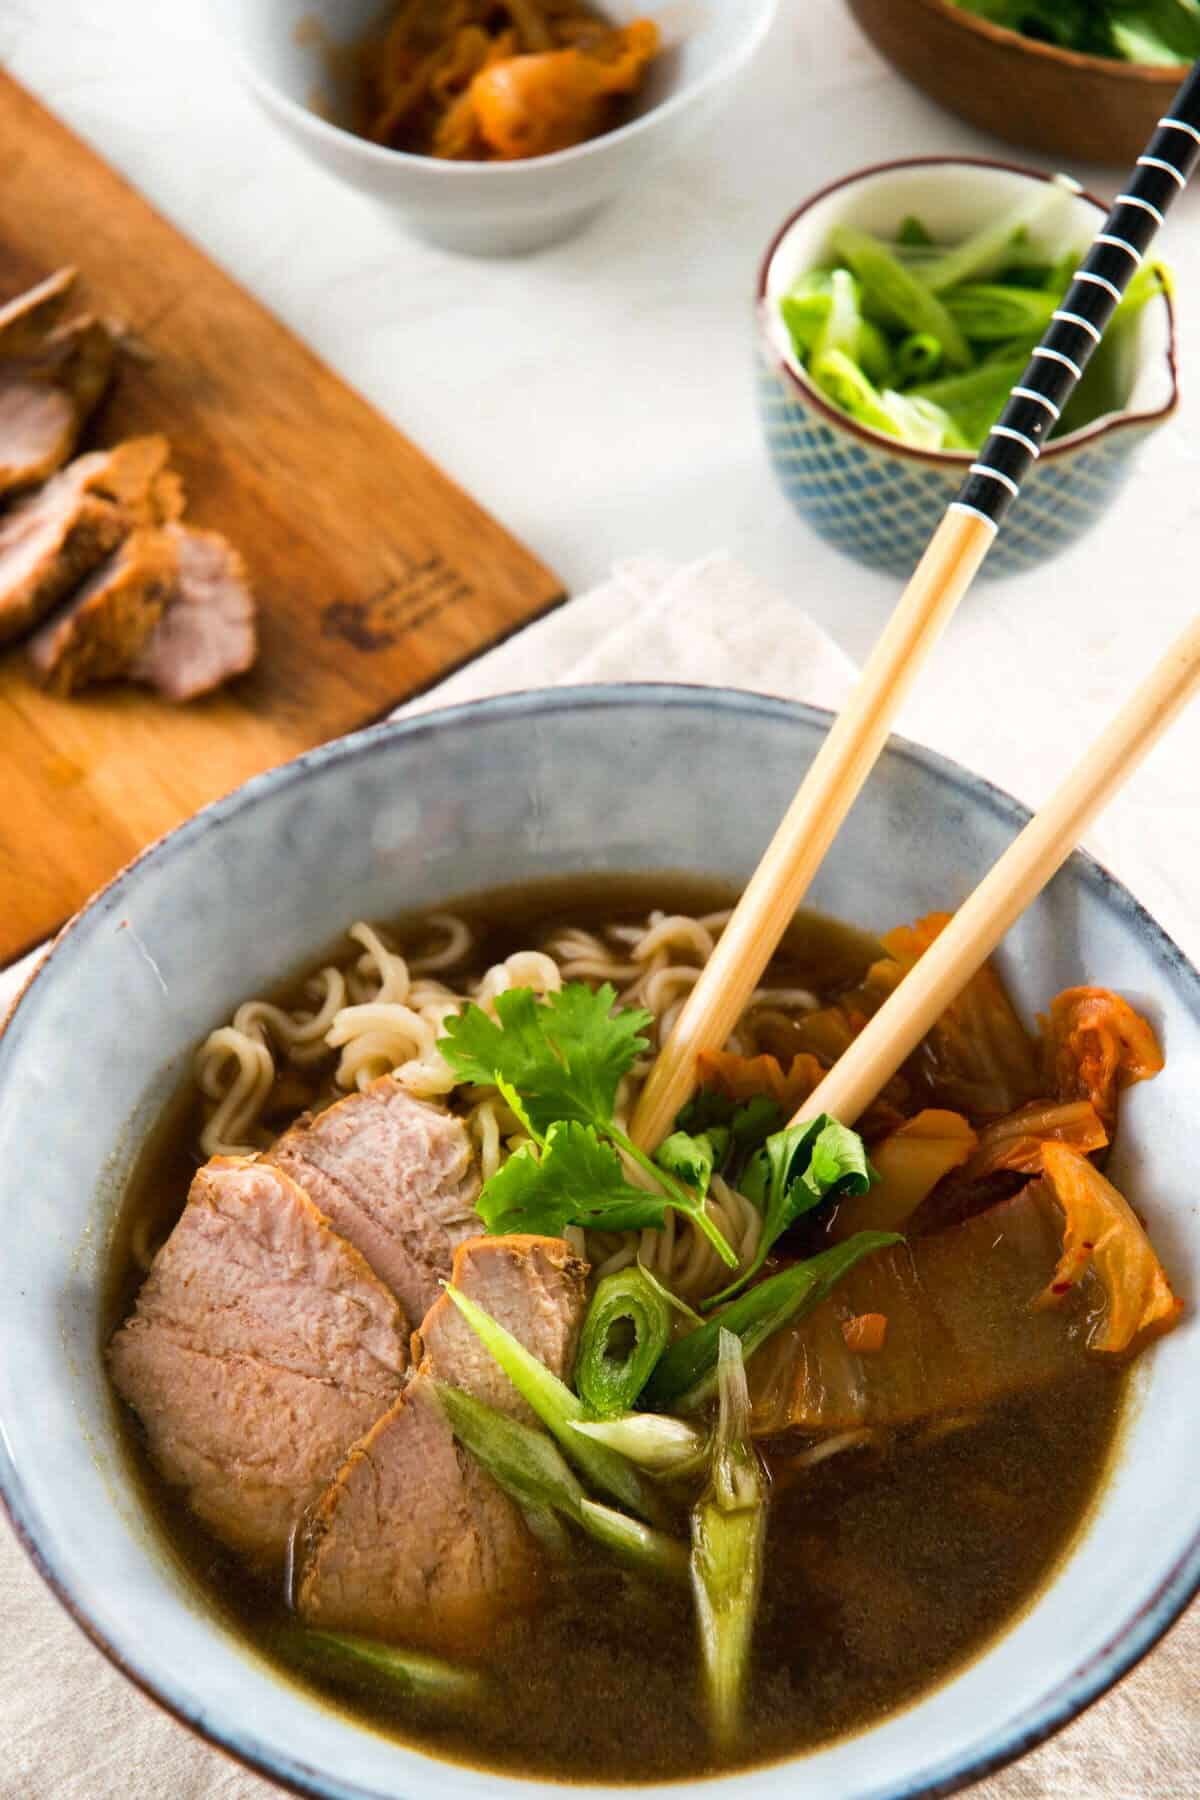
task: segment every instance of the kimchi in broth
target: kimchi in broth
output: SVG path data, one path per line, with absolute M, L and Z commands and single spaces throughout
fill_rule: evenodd
M 851 1133 L 830 1119 L 789 1128 L 794 1110 L 941 928 L 937 915 L 881 937 L 801 913 L 723 1052 L 702 1060 L 699 1090 L 649 1164 L 624 1138 L 640 1083 L 729 915 L 727 889 L 665 876 L 544 883 L 382 925 L 360 921 L 318 963 L 270 995 L 251 996 L 197 1049 L 191 1077 L 143 1151 L 119 1221 L 106 1322 L 107 1359 L 146 1503 L 212 1603 L 255 1648 L 322 1700 L 410 1744 L 474 1765 L 583 1781 L 677 1779 L 794 1755 L 882 1720 L 977 1656 L 1035 1598 L 1084 1525 L 1115 1450 L 1132 1358 L 1179 1313 L 1140 1219 L 1103 1172 L 1127 1087 L 1162 1068 L 1154 1032 L 1119 996 L 1092 985 L 1049 996 L 1039 1021 L 1021 1021 L 994 969 L 984 969 Z

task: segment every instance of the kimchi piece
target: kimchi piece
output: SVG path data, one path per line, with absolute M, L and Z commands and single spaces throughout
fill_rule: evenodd
M 1038 1297 L 1039 1308 L 1057 1305 L 1075 1290 L 1090 1268 L 1099 1278 L 1107 1298 L 1103 1318 L 1090 1334 L 1089 1347 L 1096 1351 L 1119 1355 L 1144 1334 L 1161 1334 L 1175 1323 L 1182 1309 L 1145 1231 L 1126 1199 L 1087 1158 L 1063 1143 L 1045 1143 L 1042 1154 L 1046 1180 L 1065 1217 L 1062 1254 L 1049 1284 Z
M 660 45 L 658 28 L 648 19 L 615 28 L 579 0 L 403 0 L 382 35 L 374 32 L 361 51 L 361 129 L 372 141 L 412 153 L 453 160 L 512 160 L 547 154 L 579 143 L 615 125 L 621 100 L 635 92 Z
M 696 1062 L 700 1085 L 714 1088 L 741 1103 L 763 1094 L 774 1100 L 791 1116 L 818 1086 L 836 1056 L 825 1060 L 807 1050 L 795 1053 L 786 1072 L 780 1060 L 767 1052 L 750 1058 L 730 1052 L 701 1052 Z M 856 1129 L 868 1143 L 890 1131 L 904 1119 L 900 1107 L 907 1097 L 902 1083 L 892 1081 L 857 1123 Z
M 1109 1136 L 1089 1101 L 1059 1102 L 1036 1101 L 982 1128 L 973 1152 L 933 1188 L 908 1219 L 906 1229 L 912 1232 L 936 1230 L 961 1221 L 1005 1197 L 1042 1172 L 1044 1144 L 1062 1141 L 1086 1156 L 1105 1149 Z M 873 1159 L 878 1163 L 878 1151 L 872 1150 Z
M 604 130 L 611 120 L 613 100 L 634 93 L 659 45 L 657 26 L 644 19 L 612 34 L 611 39 L 590 49 L 572 48 L 496 61 L 474 78 L 469 93 L 480 135 L 491 158 L 513 160 L 549 154 L 580 143 Z
M 861 1230 L 901 1230 L 930 1193 L 949 1172 L 964 1165 L 975 1150 L 979 1139 L 963 1115 L 939 1109 L 925 1109 L 871 1148 L 871 1163 L 879 1180 L 864 1194 L 841 1201 L 830 1235 L 839 1241 Z
M 787 1072 L 775 1056 L 765 1053 L 752 1058 L 721 1051 L 701 1053 L 698 1059 L 698 1069 L 701 1085 L 717 1088 L 731 1099 L 741 1102 L 763 1095 L 773 1098 L 790 1115 L 816 1089 L 826 1069 L 813 1055 L 804 1052 L 795 1055 Z
M 1119 1093 L 1126 1087 L 1157 1075 L 1163 1067 L 1163 1054 L 1151 1026 L 1122 997 L 1104 988 L 1084 986 L 1067 989 L 1052 1001 L 1048 1014 L 1039 1021 L 1042 1029 L 1042 1057 L 1046 1085 L 1062 1099 L 1089 1100 L 1111 1136 L 1116 1123 Z
M 1038 1097 L 1042 1087 L 1034 1041 L 1019 1018 L 999 974 L 990 963 L 985 963 L 934 1025 L 907 1065 L 908 1073 L 933 1106 L 958 1111 L 975 1120 L 1000 1116 Z M 890 958 L 873 965 L 853 1000 L 868 1016 L 876 1012 L 950 921 L 950 913 L 936 913 L 885 934 L 882 940 Z
M 950 1229 L 904 1242 L 862 1259 L 814 1310 L 776 1331 L 748 1361 L 754 1432 L 765 1437 L 791 1429 L 824 1436 L 864 1427 L 900 1428 L 946 1414 L 966 1415 L 1069 1378 L 1088 1364 L 1087 1327 L 1102 1298 L 1092 1272 L 1054 1308 L 1036 1309 L 1031 1303 L 1052 1278 L 1062 1247 L 1062 1216 L 1045 1182 L 1031 1182 L 1020 1194 Z M 865 1357 L 847 1341 L 844 1325 L 872 1313 L 887 1318 L 883 1347 Z
M 980 969 L 931 1030 L 880 1099 L 904 1115 L 916 1111 L 922 1102 L 935 1109 L 959 1112 L 976 1122 L 1002 1116 L 1040 1096 L 1044 1090 L 1035 1041 L 1020 1020 L 998 973 L 989 962 Z M 895 990 L 951 919 L 949 913 L 935 913 L 886 933 L 880 941 L 887 954 L 871 965 L 860 983 L 839 997 L 834 1003 L 799 1020 L 794 1031 L 797 1048 L 814 1053 L 825 1066 L 831 1066 Z

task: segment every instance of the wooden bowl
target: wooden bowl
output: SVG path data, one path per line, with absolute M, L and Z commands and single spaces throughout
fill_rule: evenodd
M 946 0 L 847 0 L 851 11 L 874 47 L 910 81 L 947 109 L 1011 142 L 1057 156 L 1108 164 L 1132 162 L 1142 150 L 1185 77 L 1186 65 L 1164 68 L 1083 55 L 1049 46 L 986 22 Z

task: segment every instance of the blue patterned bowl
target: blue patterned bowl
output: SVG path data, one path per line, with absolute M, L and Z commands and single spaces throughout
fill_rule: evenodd
M 852 174 L 815 195 L 795 212 L 777 234 L 763 261 L 758 290 L 757 375 L 760 407 L 770 460 L 792 507 L 823 537 L 863 563 L 901 575 L 911 572 L 973 460 L 969 453 L 919 450 L 851 420 L 817 390 L 799 366 L 777 304 L 799 276 L 825 259 L 830 230 L 843 222 L 891 238 L 904 217 L 916 214 L 937 238 L 955 242 L 1017 202 L 1032 183 L 1051 180 L 1042 173 L 984 159 L 927 157 L 889 163 Z M 1131 366 L 1122 371 L 1124 408 L 1049 444 L 1027 479 L 982 572 L 993 575 L 1012 573 L 1042 562 L 1080 537 L 1108 507 L 1144 437 L 1171 416 L 1178 403 L 1173 311 L 1166 295 L 1145 307 Z M 1093 195 L 1068 195 L 1043 247 L 1057 256 L 1070 243 L 1089 244 L 1108 209 Z

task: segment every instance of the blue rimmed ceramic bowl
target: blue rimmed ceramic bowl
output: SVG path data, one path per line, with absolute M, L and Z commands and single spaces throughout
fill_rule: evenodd
M 674 869 L 744 880 L 829 727 L 829 714 L 751 695 L 671 686 L 557 690 L 487 701 L 360 733 L 256 779 L 147 851 L 70 925 L 16 1007 L 0 1043 L 0 1206 L 7 1278 L 0 1318 L 0 1489 L 18 1532 L 61 1601 L 118 1666 L 187 1724 L 297 1793 L 336 1800 L 554 1800 L 560 1786 L 452 1766 L 392 1743 L 306 1698 L 247 1650 L 150 1527 L 120 1447 L 99 1351 L 100 1296 L 110 1224 L 142 1135 L 183 1070 L 192 1045 L 244 995 L 268 987 L 357 916 L 385 915 L 529 876 Z M 1139 1364 L 1137 1402 L 1114 1473 L 1085 1532 L 1051 1584 L 1005 1636 L 946 1685 L 870 1730 L 793 1761 L 714 1782 L 732 1800 L 837 1800 L 902 1800 L 955 1788 L 1035 1743 L 1099 1694 L 1153 1643 L 1200 1584 L 1200 1444 L 1192 1419 L 1198 1327 L 1191 1316 Z M 1088 977 L 1126 990 L 1151 1012 L 1166 1042 L 1167 1071 L 1127 1096 L 1115 1172 L 1147 1214 L 1169 1270 L 1186 1296 L 1200 1286 L 1200 1226 L 1195 1207 L 1195 1071 L 1200 1065 L 1200 977 L 1127 893 L 1090 860 L 1075 856 L 1010 936 L 1003 962 L 1027 1014 L 1056 989 Z M 893 743 L 838 838 L 813 891 L 814 904 L 877 928 L 959 900 L 1028 816 L 1014 801 L 932 753 Z M 598 1800 L 628 1800 L 630 1788 L 583 1788 Z
M 1033 184 L 1053 179 L 1043 173 L 983 159 L 926 157 L 894 162 L 854 173 L 815 195 L 792 215 L 770 244 L 759 274 L 756 364 L 760 412 L 769 456 L 780 485 L 798 514 L 823 537 L 861 562 L 902 576 L 911 572 L 973 460 L 971 453 L 918 450 L 852 420 L 820 394 L 797 360 L 777 305 L 799 276 L 827 259 L 830 231 L 846 223 L 891 239 L 904 218 L 916 215 L 939 241 L 957 242 L 1018 202 Z M 1148 434 L 1169 419 L 1179 402 L 1171 301 L 1163 294 L 1141 313 L 1134 354 L 1121 372 L 1122 408 L 1045 446 L 981 571 L 996 576 L 1034 567 L 1074 542 L 1105 512 L 1130 471 L 1132 458 Z M 1031 237 L 1052 261 L 1070 244 L 1089 245 L 1108 209 L 1096 197 L 1083 193 L 1065 197 L 1049 238 Z

